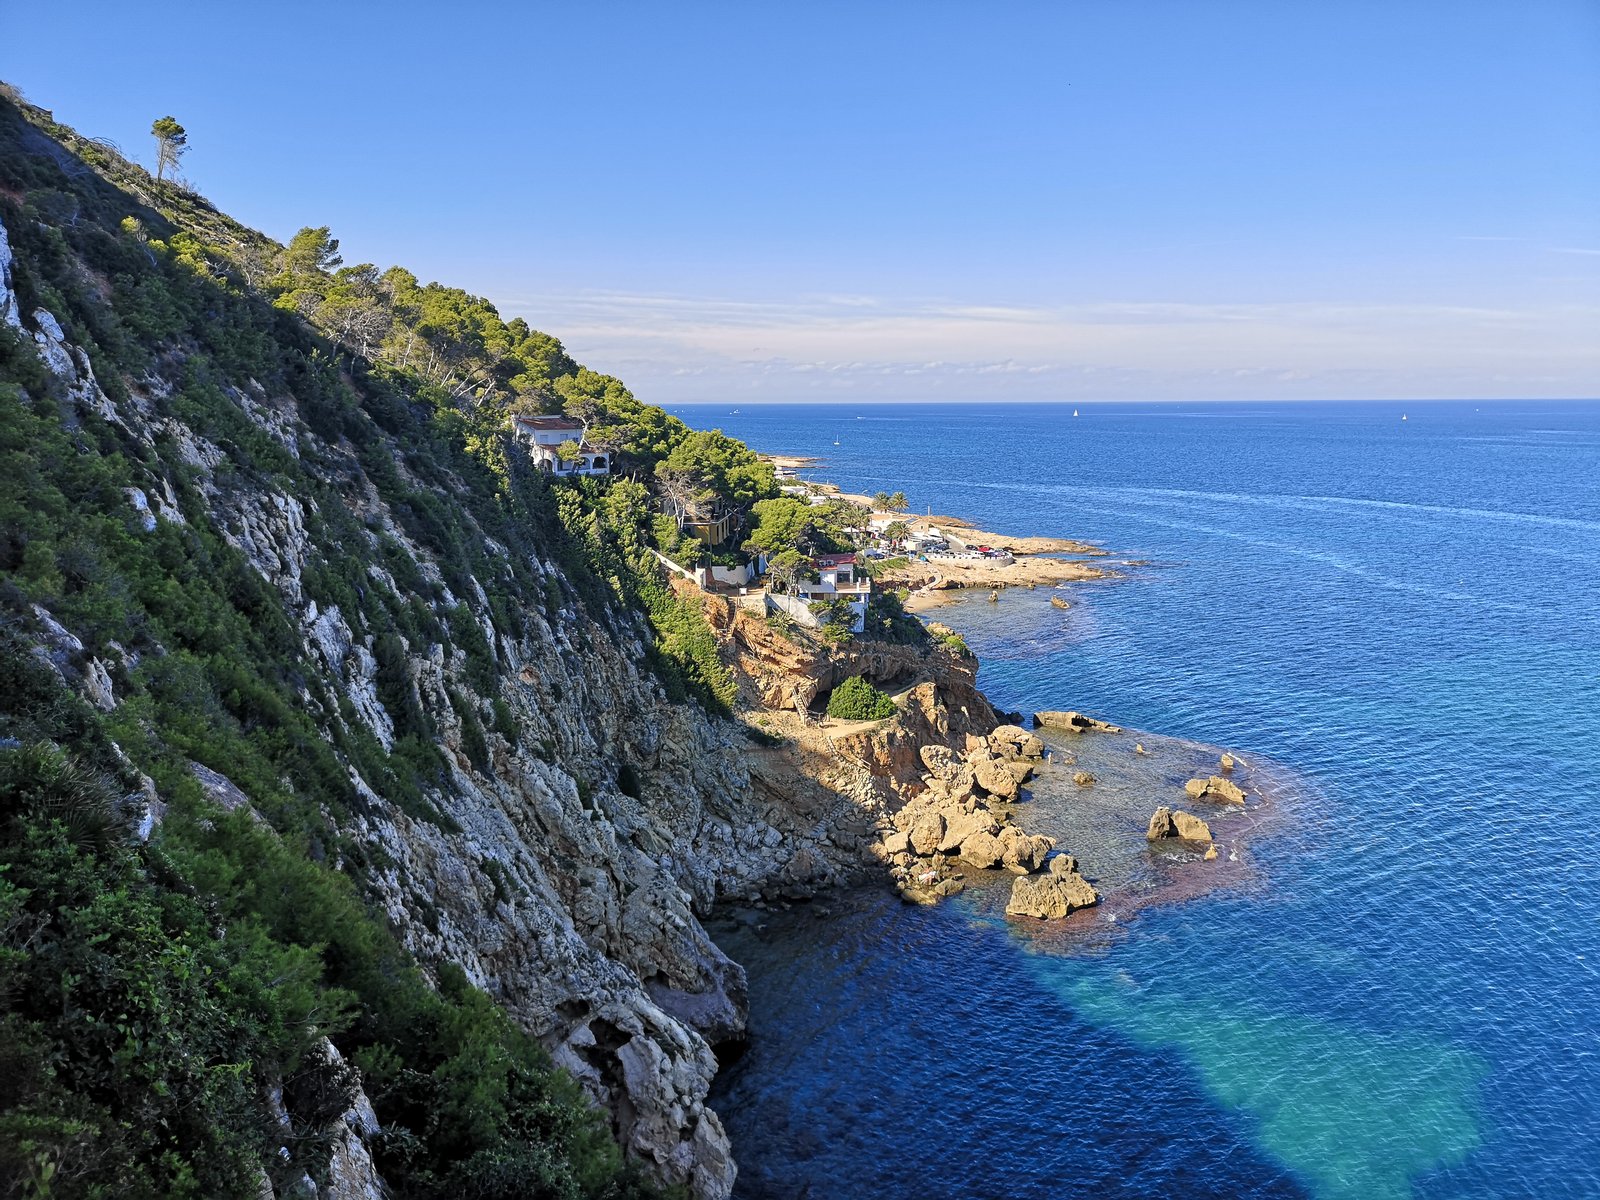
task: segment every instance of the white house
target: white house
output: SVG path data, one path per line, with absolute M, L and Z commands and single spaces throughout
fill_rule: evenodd
M 795 585 L 794 592 L 804 602 L 843 600 L 848 603 L 852 614 L 851 631 L 858 634 L 864 631 L 866 613 L 871 594 L 871 580 L 865 576 L 858 574 L 855 553 L 822 555 L 812 560 L 814 578 L 801 580 Z
M 526 444 L 531 458 L 539 468 L 554 476 L 563 477 L 608 475 L 610 470 L 610 455 L 584 442 L 585 424 L 563 416 L 517 416 L 513 422 L 513 433 L 517 440 Z M 570 463 L 561 461 L 557 448 L 570 441 L 579 445 L 579 456 Z

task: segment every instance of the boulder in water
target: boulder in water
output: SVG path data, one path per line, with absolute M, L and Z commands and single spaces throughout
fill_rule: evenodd
M 1078 872 L 1064 872 L 1035 876 L 1022 876 L 1013 881 L 1011 896 L 1006 908 L 1007 914 L 1048 919 L 1064 917 L 1079 909 L 1092 906 L 1098 902 L 1099 897 L 1092 885 Z
M 1096 782 L 1096 778 L 1091 772 L 1081 770 L 1074 773 L 1073 778 L 1073 782 L 1080 787 L 1086 787 L 1090 786 Z
M 1163 805 L 1154 811 L 1147 829 L 1147 840 L 1152 841 L 1175 838 L 1187 841 L 1209 842 L 1213 839 L 1210 829 L 1202 819 L 1181 810 L 1174 811 Z
M 1117 733 L 1122 732 L 1121 728 L 1074 711 L 1045 711 L 1033 713 L 1033 723 L 1036 728 L 1062 729 L 1071 732 L 1097 731 Z
M 1042 835 L 1027 835 L 1012 825 L 1002 829 L 998 839 L 1002 848 L 1002 865 L 1017 874 L 1029 874 L 1038 870 L 1044 865 L 1046 857 L 1055 844 L 1052 838 Z
M 1185 783 L 1185 792 L 1191 799 L 1204 799 L 1220 803 L 1241 805 L 1245 803 L 1246 793 L 1231 781 L 1221 776 L 1214 775 L 1207 778 L 1192 778 Z

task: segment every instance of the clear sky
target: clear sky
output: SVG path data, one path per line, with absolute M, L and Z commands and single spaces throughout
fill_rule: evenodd
M 150 121 L 171 112 L 190 130 L 186 175 L 217 205 L 283 240 L 299 226 L 331 224 L 349 262 L 393 263 L 481 294 L 562 338 L 581 360 L 622 377 L 646 400 L 1246 398 L 1600 396 L 1600 0 L 1057 0 L 1051 3 L 726 2 L 521 4 L 369 2 L 28 3 L 0 1 L 0 75 L 69 124 L 151 162 Z

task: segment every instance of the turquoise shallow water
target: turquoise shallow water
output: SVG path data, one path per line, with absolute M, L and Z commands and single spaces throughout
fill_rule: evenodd
M 752 1043 L 713 1097 L 736 1141 L 743 1197 L 1214 1196 L 1406 1197 L 1600 1196 L 1600 845 L 1600 404 L 1123 405 L 1025 406 L 809 406 L 678 410 L 692 425 L 721 427 L 763 449 L 828 457 L 818 474 L 855 491 L 903 488 L 918 509 L 958 513 L 997 531 L 1082 536 L 1140 564 L 1122 582 L 1073 585 L 1067 614 L 1024 592 L 948 611 L 984 663 L 981 682 L 1003 708 L 1078 707 L 1126 725 L 1254 752 L 1299 773 L 1304 787 L 1252 849 L 1253 885 L 1139 913 L 1118 936 L 1069 954 L 1021 937 L 973 902 L 915 911 L 876 893 L 722 928 L 724 945 L 752 969 Z

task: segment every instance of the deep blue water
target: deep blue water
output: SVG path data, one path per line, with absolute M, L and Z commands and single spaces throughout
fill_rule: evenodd
M 984 662 L 981 682 L 1002 708 L 1080 708 L 1125 724 L 1264 755 L 1305 779 L 1276 832 L 1252 846 L 1261 885 L 1140 912 L 1120 937 L 1088 953 L 1049 953 L 960 901 L 926 912 L 874 893 L 724 931 L 727 947 L 752 969 L 752 1046 L 722 1077 L 713 1101 L 734 1135 L 744 1197 L 1214 1196 L 1417 1197 L 1600 1196 L 1600 463 L 1600 403 L 1125 405 L 1120 406 L 917 405 L 678 408 L 691 425 L 718 426 L 764 450 L 827 456 L 817 475 L 857 491 L 904 489 L 915 508 L 962 515 L 991 530 L 1076 536 L 1141 561 L 1124 582 L 1075 584 L 1069 614 L 1019 597 L 946 611 Z

